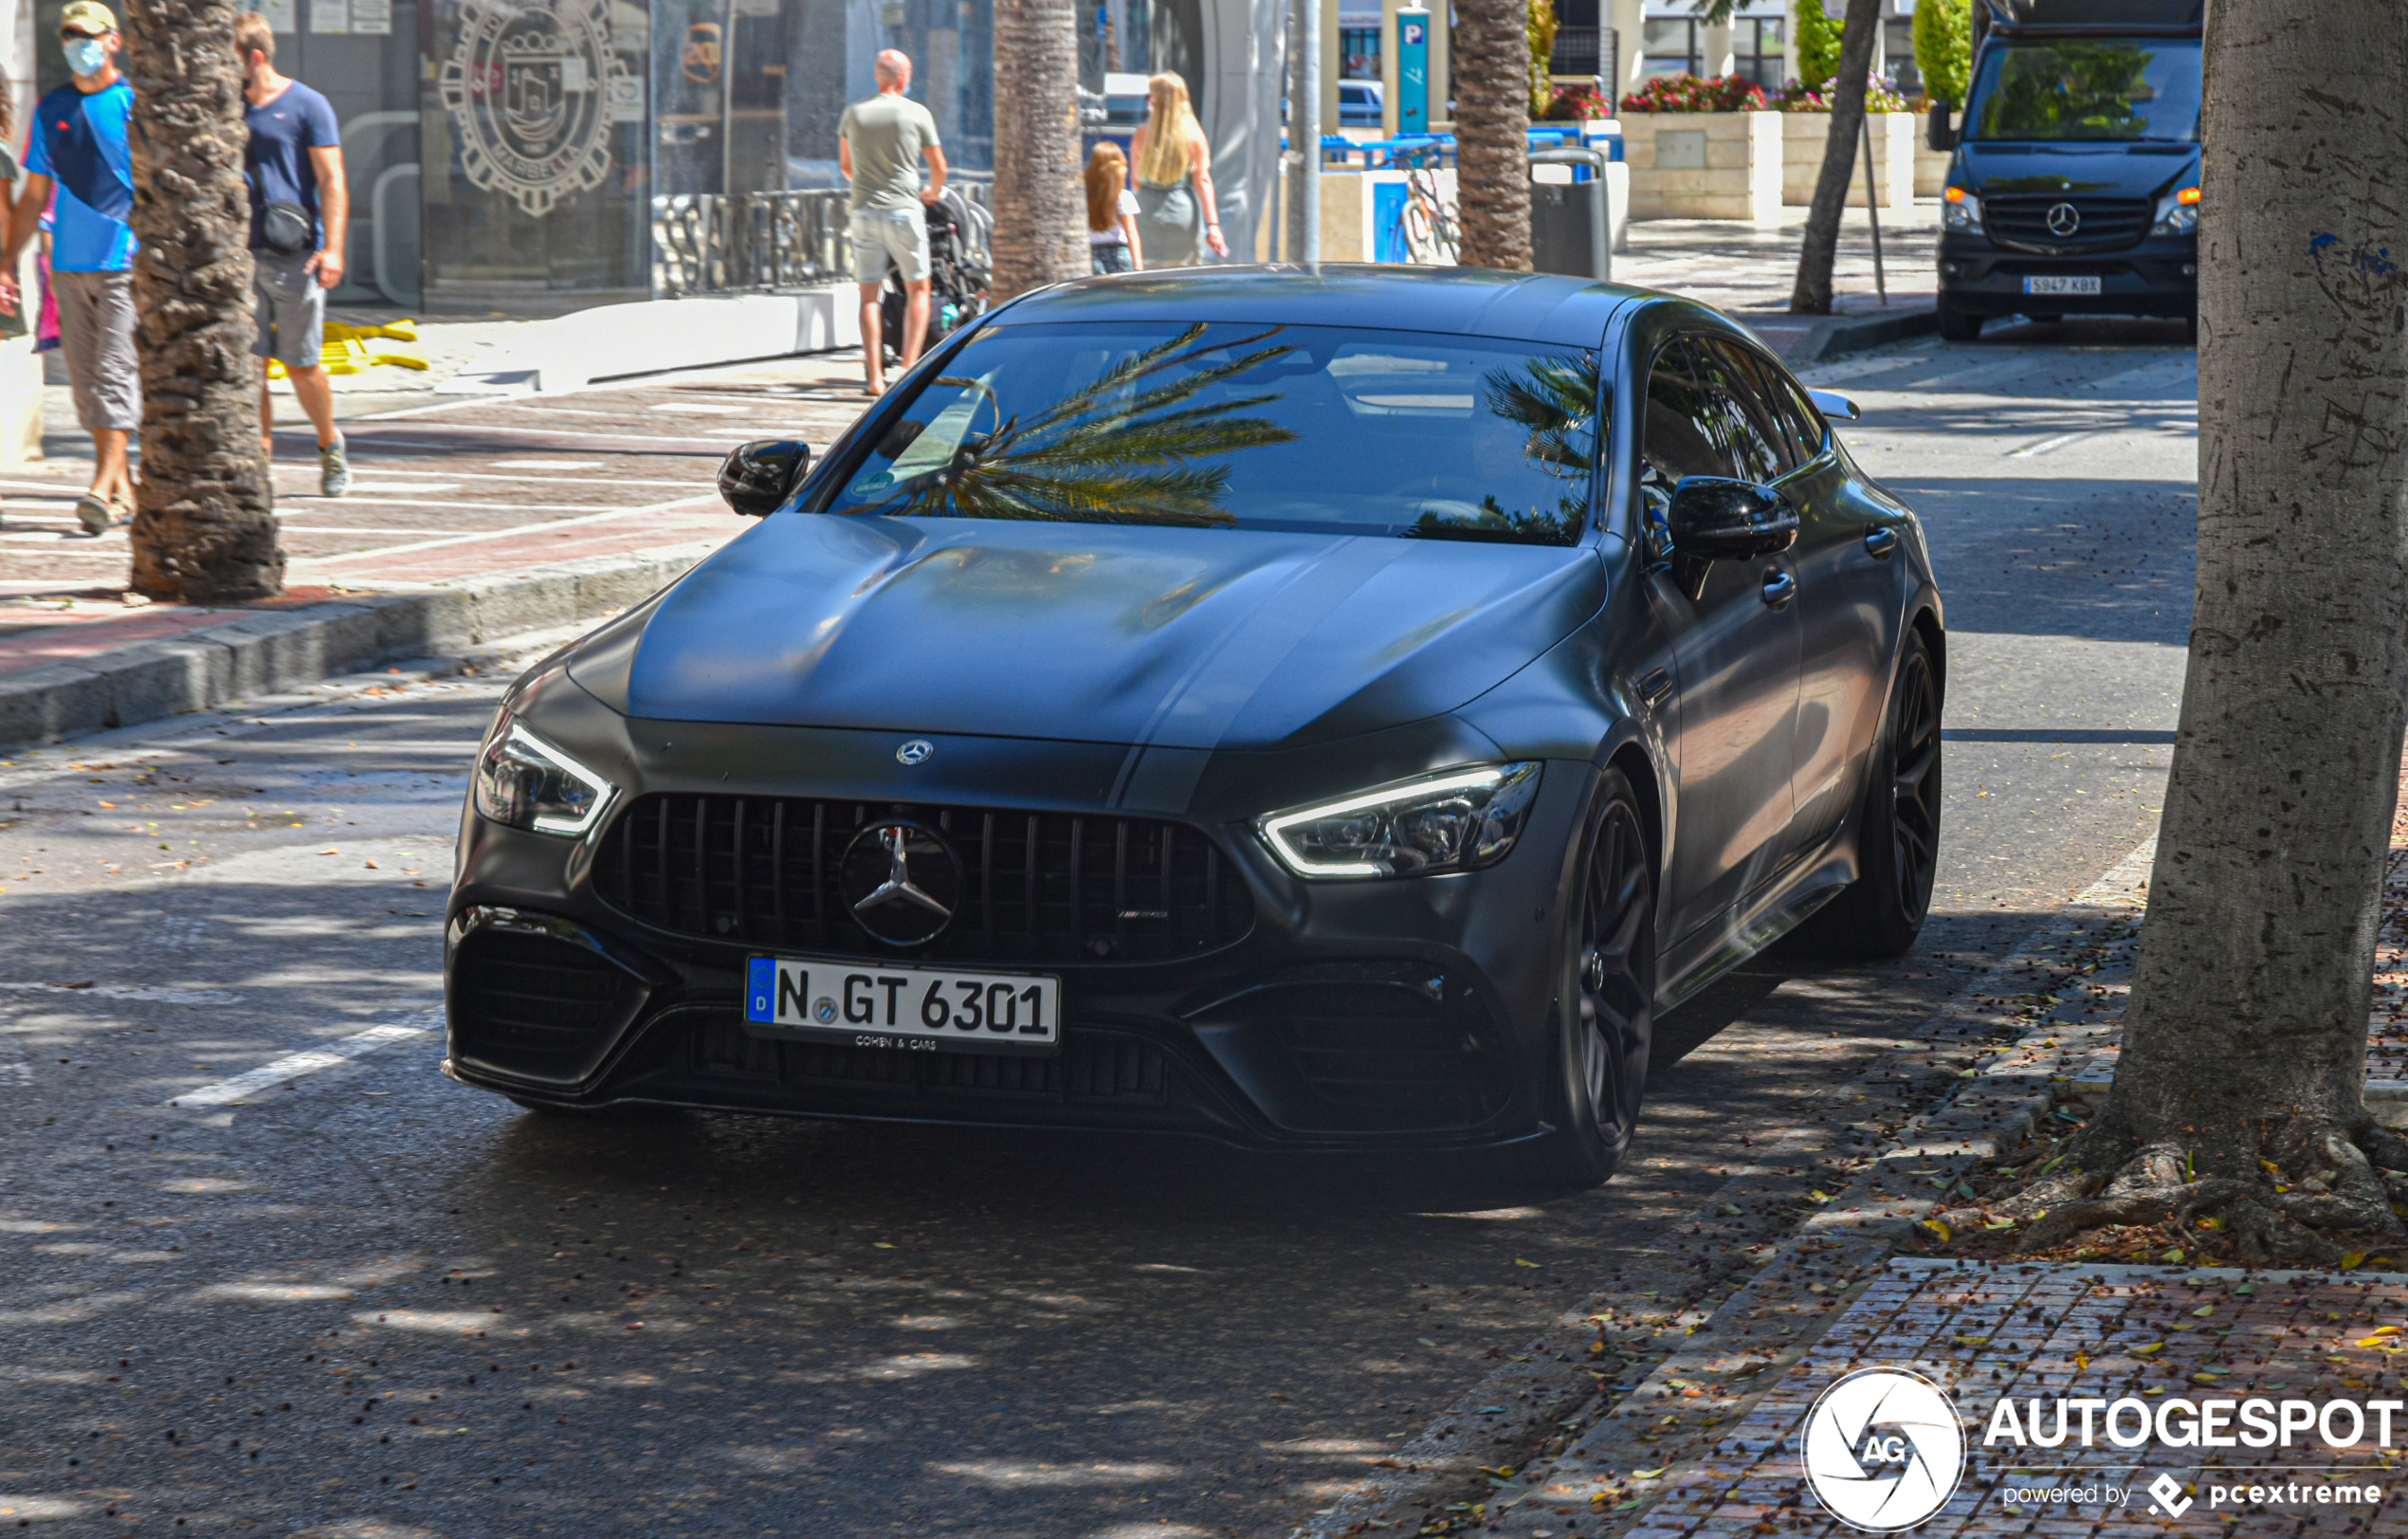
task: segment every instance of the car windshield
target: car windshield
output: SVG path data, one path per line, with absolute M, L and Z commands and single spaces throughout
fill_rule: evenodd
M 1968 116 L 1969 137 L 1978 140 L 2032 141 L 2197 141 L 2201 101 L 2201 45 L 2197 39 L 2119 40 L 2061 40 L 2012 44 L 1986 51 Z
M 1580 537 L 1588 505 L 1597 409 L 1595 353 L 1480 338 L 1293 325 L 1124 321 L 987 326 L 917 392 L 827 508 L 835 513 L 1161 524 L 1570 544 Z

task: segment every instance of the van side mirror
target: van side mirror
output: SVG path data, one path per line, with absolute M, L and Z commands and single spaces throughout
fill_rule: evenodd
M 1936 104 L 1930 109 L 1927 121 L 1926 145 L 1934 152 L 1950 152 L 1958 146 L 1961 131 L 1954 120 L 1952 109 L 1944 104 Z
M 1698 560 L 1745 559 L 1787 550 L 1795 541 L 1800 525 L 1797 513 L 1776 489 L 1754 483 L 1729 478 L 1693 476 L 1682 479 L 1675 488 L 1666 516 L 1671 545 L 1677 555 Z
M 758 440 L 741 445 L 727 456 L 718 473 L 718 489 L 724 500 L 735 512 L 756 518 L 766 517 L 780 507 L 804 478 L 811 461 L 808 445 L 794 440 Z

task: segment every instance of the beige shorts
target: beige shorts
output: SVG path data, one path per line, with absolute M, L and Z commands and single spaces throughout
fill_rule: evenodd
M 866 209 L 852 213 L 849 228 L 856 282 L 863 284 L 882 284 L 890 259 L 905 284 L 928 281 L 931 271 L 930 251 L 924 210 L 916 202 L 911 209 Z
M 87 431 L 103 429 L 138 430 L 141 425 L 141 396 L 131 272 L 62 271 L 50 275 L 59 313 L 62 350 L 67 368 L 79 421 Z

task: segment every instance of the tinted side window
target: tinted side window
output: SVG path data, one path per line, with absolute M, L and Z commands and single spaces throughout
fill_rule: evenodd
M 1681 479 L 1690 476 L 1732 476 L 1736 470 L 1719 430 L 1712 392 L 1699 375 L 1689 343 L 1676 339 L 1663 347 L 1651 372 L 1642 428 L 1641 484 L 1668 493 Z
M 1798 446 L 1802 464 L 1821 455 L 1829 439 L 1825 422 L 1797 385 L 1781 370 L 1760 362 L 1760 367 L 1772 386 L 1770 394 L 1780 413 L 1789 434 Z
M 1739 348 L 1719 339 L 1695 339 L 1690 343 L 1700 357 L 1713 398 L 1713 423 L 1741 478 L 1760 483 L 1776 480 L 1797 463 L 1785 451 L 1788 435 L 1773 407 L 1764 395 L 1754 364 Z

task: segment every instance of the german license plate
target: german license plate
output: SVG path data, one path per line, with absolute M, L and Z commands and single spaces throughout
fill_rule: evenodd
M 783 1035 L 903 1051 L 944 1051 L 1047 1055 L 1058 1052 L 1061 1038 L 1061 985 L 1054 976 L 974 972 L 867 962 L 863 960 L 755 957 L 748 960 L 745 1019 L 757 1035 Z
M 2098 295 L 2102 292 L 2100 276 L 2095 275 L 2034 275 L 2024 277 L 2023 291 L 2026 295 Z

